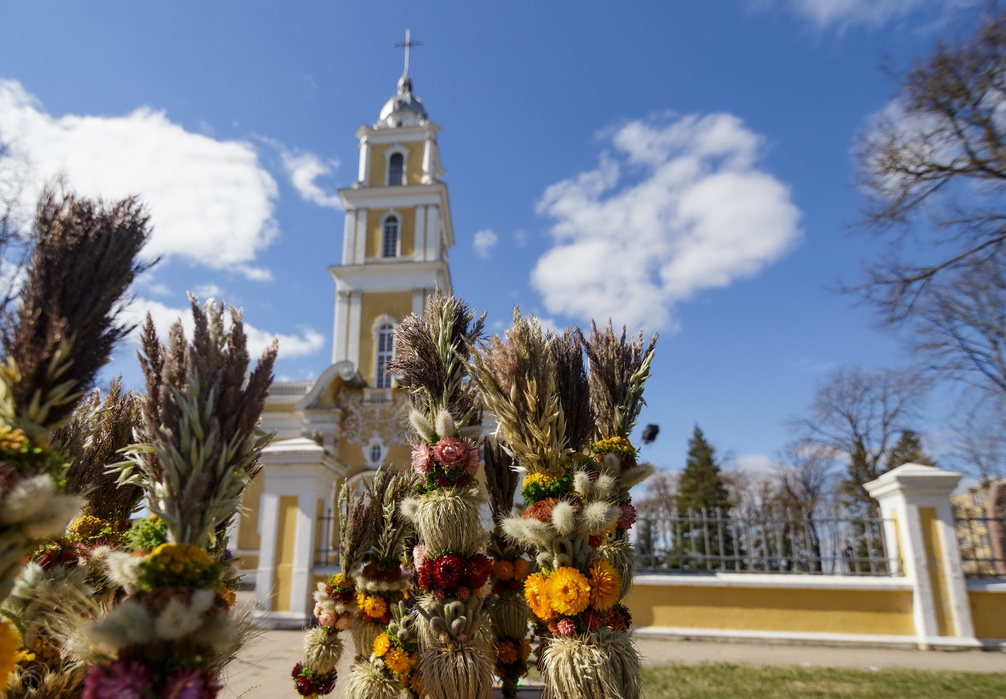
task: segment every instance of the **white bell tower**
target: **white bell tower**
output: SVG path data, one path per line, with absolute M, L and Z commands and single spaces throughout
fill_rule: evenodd
M 410 48 L 415 45 L 407 29 L 405 47 L 405 67 L 394 96 L 385 103 L 374 126 L 362 126 L 356 131 L 360 152 L 357 182 L 340 192 L 345 214 L 342 262 L 329 268 L 336 285 L 333 364 L 350 361 L 366 384 L 378 388 L 390 388 L 390 378 L 384 374 L 383 365 L 393 354 L 391 334 L 399 321 L 410 313 L 422 314 L 426 297 L 436 289 L 447 294 L 452 291 L 446 251 L 454 244 L 447 190 L 443 182 L 437 142 L 439 127 L 430 120 L 420 99 L 414 95 L 409 68 Z

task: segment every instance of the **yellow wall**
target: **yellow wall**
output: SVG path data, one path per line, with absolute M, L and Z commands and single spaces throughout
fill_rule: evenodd
M 693 628 L 859 634 L 914 635 L 912 612 L 912 592 L 905 590 L 850 590 L 732 587 L 691 587 L 648 585 L 636 585 L 631 589 L 626 602 L 632 614 L 634 625 Z
M 969 599 L 975 634 L 978 639 L 1006 639 L 1006 593 L 986 592 L 969 592 Z
M 390 144 L 378 144 L 371 147 L 370 179 L 369 186 L 387 186 L 387 160 L 386 153 Z M 420 184 L 422 173 L 423 142 L 410 142 L 404 144 L 408 152 L 406 160 L 406 184 Z
M 242 497 L 242 503 L 246 511 L 241 514 L 237 534 L 237 549 L 258 550 L 260 546 L 260 537 L 257 530 L 259 511 L 260 498 L 264 488 L 264 480 L 261 476 L 252 480 L 245 490 Z
M 375 351 L 374 338 L 372 330 L 377 319 L 386 314 L 390 315 L 399 321 L 412 312 L 412 291 L 400 291 L 398 292 L 367 292 L 362 294 L 361 303 L 360 344 L 360 374 L 370 385 L 374 385 L 375 371 Z
M 298 512 L 298 496 L 281 496 L 279 504 L 277 542 L 277 551 L 272 600 L 272 610 L 279 612 L 290 611 L 294 558 L 296 546 L 296 527 Z
M 383 231 L 384 217 L 392 210 L 387 208 L 367 210 L 367 237 L 365 255 L 369 258 L 378 258 L 382 257 Z M 415 253 L 415 221 L 416 213 L 414 207 L 405 207 L 394 209 L 400 220 L 399 236 L 400 240 L 399 257 L 412 257 Z

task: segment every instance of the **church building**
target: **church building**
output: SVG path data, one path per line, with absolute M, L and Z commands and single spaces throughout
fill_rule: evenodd
M 409 464 L 407 393 L 384 369 L 394 354 L 394 327 L 410 313 L 422 314 L 427 297 L 436 289 L 452 292 L 446 252 L 453 244 L 450 209 L 437 143 L 438 126 L 430 120 L 420 99 L 414 93 L 409 68 L 409 51 L 412 44 L 407 33 L 405 67 L 396 92 L 381 109 L 374 126 L 360 126 L 355 135 L 360 143 L 357 181 L 339 192 L 345 213 L 340 263 L 328 268 L 335 283 L 332 364 L 314 382 L 274 383 L 264 409 L 262 428 L 277 433 L 262 457 L 263 470 L 244 495 L 245 512 L 236 526 L 237 551 L 248 577 L 253 579 L 262 622 L 273 627 L 302 627 L 311 617 L 313 582 L 329 575 L 336 568 L 336 497 L 343 483 L 362 480 L 383 464 Z

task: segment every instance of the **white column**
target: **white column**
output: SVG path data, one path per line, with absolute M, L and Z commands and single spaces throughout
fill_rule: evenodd
M 904 567 L 904 575 L 913 585 L 913 611 L 917 640 L 920 648 L 969 648 L 981 646 L 974 633 L 951 505 L 949 499 L 960 478 L 960 474 L 917 464 L 905 464 L 866 484 L 867 492 L 878 501 L 885 524 L 889 556 L 898 550 Z
M 371 149 L 368 138 L 365 135 L 360 141 L 359 148 L 360 152 L 358 174 L 358 181 L 365 186 L 369 183 L 370 169 L 370 163 Z
M 346 210 L 344 218 L 344 233 L 343 246 L 341 260 L 343 265 L 352 264 L 353 251 L 355 246 L 357 210 Z
M 426 260 L 431 261 L 438 261 L 442 260 L 440 247 L 441 237 L 440 212 L 438 205 L 430 205 L 428 215 L 426 241 Z
M 415 212 L 414 260 L 421 261 L 426 260 L 426 237 L 427 233 L 426 218 L 427 206 L 416 206 Z
M 432 135 L 428 133 L 425 137 L 422 167 L 422 184 L 432 184 L 435 180 L 433 171 L 434 163 L 434 156 L 435 142 Z
M 337 363 L 346 359 L 348 355 L 350 292 L 337 289 L 335 310 L 332 364 Z
M 272 602 L 275 568 L 277 556 L 277 542 L 279 499 L 279 494 L 266 491 L 260 497 L 257 528 L 260 538 L 259 565 L 257 570 L 255 591 L 257 608 L 264 612 L 270 612 L 273 607 Z M 265 478 L 264 474 L 259 476 Z
M 357 209 L 355 240 L 355 252 L 353 264 L 361 264 L 365 263 L 366 251 L 368 209 L 363 210 Z
M 412 309 L 412 313 L 418 316 L 422 316 L 424 311 L 426 297 L 429 292 L 425 289 L 413 289 Z
M 347 344 L 346 359 L 353 363 L 356 367 L 360 367 L 360 344 L 362 295 L 359 290 L 350 291 L 348 315 Z

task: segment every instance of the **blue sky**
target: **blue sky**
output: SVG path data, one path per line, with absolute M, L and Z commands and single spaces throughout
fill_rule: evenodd
M 391 47 L 411 27 L 413 86 L 437 125 L 457 244 L 450 254 L 455 292 L 487 316 L 493 332 L 506 328 L 514 304 L 558 327 L 609 318 L 661 334 L 641 423 L 659 423 L 662 435 L 644 454 L 664 468 L 681 467 L 692 426 L 698 423 L 719 452 L 747 464 L 761 464 L 793 437 L 784 422 L 807 407 L 815 386 L 839 366 L 879 367 L 903 362 L 897 340 L 875 328 L 870 310 L 828 289 L 859 279 L 860 265 L 880 248 L 878 242 L 852 230 L 861 206 L 852 153 L 856 137 L 896 94 L 883 63 L 902 67 L 969 22 L 971 3 L 930 0 L 721 0 L 717 2 L 293 2 L 6 3 L 0 11 L 0 139 L 27 162 L 31 187 L 62 172 L 76 190 L 110 198 L 136 193 L 149 205 L 155 230 L 151 248 L 163 261 L 136 284 L 133 313 L 151 311 L 163 326 L 184 310 L 186 289 L 240 306 L 259 348 L 273 335 L 281 336 L 280 380 L 307 380 L 330 363 L 334 286 L 326 267 L 339 261 L 343 221 L 335 191 L 356 179 L 358 125 L 374 122 L 402 72 L 402 50 Z M 133 347 L 125 347 L 108 370 L 139 384 Z M 938 435 L 952 402 L 935 399 L 923 429 Z

